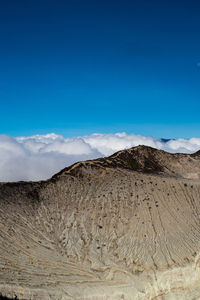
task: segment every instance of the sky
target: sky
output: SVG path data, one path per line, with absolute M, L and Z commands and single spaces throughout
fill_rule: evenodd
M 191 138 L 200 136 L 200 7 L 200 2 L 193 0 L 162 0 L 102 1 L 18 0 L 1 0 L 0 20 L 0 133 L 14 137 L 46 134 L 52 132 L 65 137 L 88 136 L 96 132 L 106 134 L 119 132 L 164 138 Z

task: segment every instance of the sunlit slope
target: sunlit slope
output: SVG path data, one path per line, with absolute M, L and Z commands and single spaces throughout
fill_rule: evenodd
M 78 163 L 63 170 L 49 181 L 34 183 L 9 183 L 0 185 L 0 292 L 8 297 L 16 296 L 20 299 L 181 299 L 200 299 L 200 273 L 199 269 L 200 243 L 200 159 L 198 152 L 194 155 L 178 154 L 170 154 L 147 147 L 143 146 L 121 151 L 108 158 Z

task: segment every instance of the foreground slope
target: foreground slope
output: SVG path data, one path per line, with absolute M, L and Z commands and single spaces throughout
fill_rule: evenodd
M 107 158 L 77 163 L 63 170 L 47 181 L 37 182 L 0 183 L 0 293 L 4 296 L 21 299 L 159 299 L 200 299 L 200 152 L 191 155 L 185 154 L 171 154 L 145 146 L 140 146 L 127 150 L 120 151 Z

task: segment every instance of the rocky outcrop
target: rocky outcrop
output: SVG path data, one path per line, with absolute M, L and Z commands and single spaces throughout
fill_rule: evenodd
M 196 155 L 178 154 L 171 154 L 148 147 L 141 146 L 121 151 L 107 158 L 77 163 L 63 170 L 48 181 L 38 182 L 0 183 L 0 292 L 4 297 L 22 299 L 125 299 L 200 299 L 200 157 L 197 151 Z

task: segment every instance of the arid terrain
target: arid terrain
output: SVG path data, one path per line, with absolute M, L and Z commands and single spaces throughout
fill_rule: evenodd
M 127 150 L 120 151 L 109 157 L 77 163 L 63 170 L 47 181 L 35 182 L 0 183 L 0 294 L 11 299 L 34 299 L 45 300 L 49 299 L 106 300 L 114 299 L 135 300 L 169 300 L 173 299 L 184 300 L 200 299 L 200 151 L 193 154 L 171 154 L 145 146 L 140 146 Z

